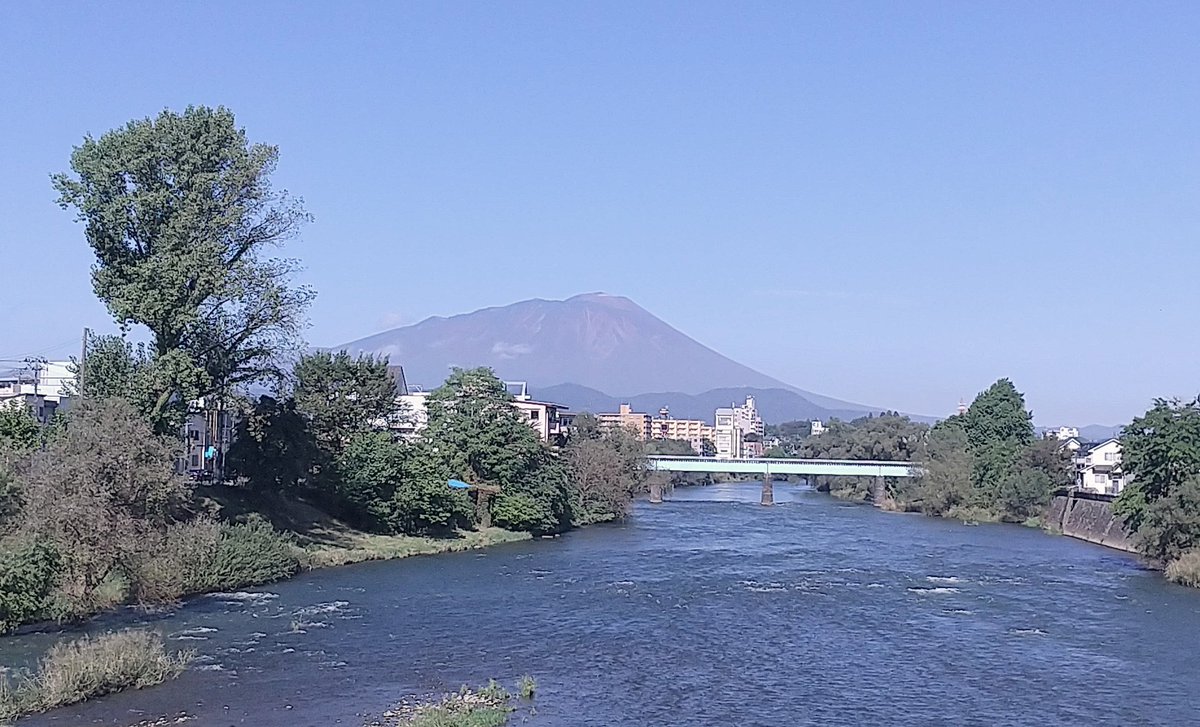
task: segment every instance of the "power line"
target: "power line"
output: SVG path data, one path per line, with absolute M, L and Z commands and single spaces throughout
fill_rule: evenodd
M 42 355 L 51 352 L 76 346 L 77 340 L 75 337 L 66 341 L 48 346 L 37 350 L 19 354 L 12 354 L 0 357 L 0 361 L 22 361 L 26 358 Z

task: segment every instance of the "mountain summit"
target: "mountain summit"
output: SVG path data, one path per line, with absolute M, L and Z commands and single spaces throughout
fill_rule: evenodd
M 335 348 L 387 356 L 392 363 L 404 366 L 407 380 L 429 387 L 438 385 L 453 367 L 490 366 L 503 379 L 524 380 L 537 390 L 567 383 L 610 394 L 631 395 L 652 392 L 675 392 L 694 396 L 716 389 L 784 389 L 801 395 L 822 409 L 865 411 L 869 408 L 805 392 L 741 364 L 709 348 L 657 318 L 626 297 L 591 292 L 564 300 L 535 299 L 448 317 L 436 317 L 353 341 Z

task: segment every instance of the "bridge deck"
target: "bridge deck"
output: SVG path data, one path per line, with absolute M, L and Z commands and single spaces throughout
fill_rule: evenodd
M 648 457 L 650 469 L 657 471 L 678 472 L 742 473 L 819 475 L 824 476 L 904 477 L 913 477 L 916 473 L 913 463 L 900 461 L 837 460 L 819 459 L 722 459 L 695 457 L 657 455 Z

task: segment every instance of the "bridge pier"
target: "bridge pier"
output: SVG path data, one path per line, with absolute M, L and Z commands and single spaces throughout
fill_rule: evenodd
M 882 506 L 887 499 L 884 477 L 881 475 L 876 475 L 872 493 L 873 504 L 877 507 Z
M 769 468 L 769 465 L 763 477 L 761 499 L 761 505 L 766 506 L 770 506 L 774 505 L 773 494 L 773 483 Z
M 663 501 L 663 485 L 659 482 L 655 481 L 650 483 L 650 493 L 649 500 L 651 504 L 661 504 Z

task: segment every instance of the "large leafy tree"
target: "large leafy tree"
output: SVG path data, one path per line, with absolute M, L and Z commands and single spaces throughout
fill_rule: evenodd
M 250 143 L 227 108 L 188 107 L 183 113 L 164 111 L 156 117 L 138 120 L 94 138 L 89 136 L 71 155 L 71 172 L 52 177 L 62 208 L 74 208 L 97 259 L 92 272 L 93 288 L 120 326 L 143 325 L 152 333 L 153 398 L 149 413 L 160 430 L 176 424 L 189 399 L 208 394 L 224 394 L 236 386 L 278 374 L 280 354 L 295 344 L 312 292 L 289 284 L 294 262 L 270 256 L 270 250 L 294 235 L 307 216 L 299 202 L 272 187 L 270 178 L 278 159 L 277 147 Z
M 798 449 L 799 457 L 819 459 L 863 459 L 881 461 L 910 461 L 919 449 L 928 427 L 895 412 L 884 412 L 877 416 L 861 417 L 850 422 L 833 419 L 822 434 L 802 440 Z M 839 494 L 846 497 L 865 499 L 872 495 L 873 478 L 847 478 L 829 478 L 817 481 L 818 489 L 836 489 Z
M 355 434 L 388 425 L 398 412 L 395 383 L 388 370 L 387 359 L 364 355 L 355 358 L 343 351 L 336 353 L 320 352 L 302 356 L 294 368 L 295 384 L 294 396 L 297 410 L 307 418 L 313 435 L 323 450 L 334 456 L 340 453 Z
M 1002 482 L 1012 471 L 1020 459 L 1025 448 L 1033 442 L 1032 414 L 1026 409 L 1023 396 L 1008 378 L 1002 378 L 978 395 L 965 414 L 963 421 L 968 446 L 974 458 L 972 478 L 974 486 L 987 501 L 994 501 Z
M 1132 478 L 1115 503 L 1116 509 L 1136 531 L 1140 529 L 1152 504 L 1161 499 L 1169 497 L 1200 472 L 1200 400 L 1185 401 L 1157 399 L 1149 410 L 1126 426 L 1122 433 L 1122 470 Z
M 397 441 L 386 432 L 364 432 L 355 436 L 338 459 L 337 465 L 339 473 L 337 489 L 340 507 L 344 515 L 360 526 L 374 530 L 415 534 L 445 535 L 456 528 L 470 526 L 473 506 L 465 492 L 448 486 L 446 477 L 439 471 L 436 454 L 428 442 L 422 440 L 412 443 Z
M 904 483 L 901 493 L 909 507 L 928 514 L 937 515 L 945 514 L 969 504 L 972 497 L 971 477 L 973 461 L 967 449 L 967 438 L 962 416 L 956 415 L 940 422 L 930 429 L 924 445 L 916 459 L 920 473 L 913 481 Z
M 146 416 L 151 417 L 158 395 L 155 388 L 163 383 L 157 380 L 153 349 L 144 342 L 134 343 L 121 335 L 94 335 L 88 337 L 84 362 L 74 362 L 73 369 L 75 374 L 83 374 L 67 384 L 69 393 L 95 399 L 119 398 L 125 399 Z
M 260 397 L 238 421 L 236 434 L 227 459 L 231 474 L 245 479 L 252 489 L 259 492 L 280 492 L 295 491 L 308 478 L 317 459 L 317 447 L 305 419 L 297 410 L 294 400 L 290 398 L 278 399 L 265 395 Z
M 1180 483 L 1164 495 L 1149 502 L 1139 516 L 1136 540 L 1141 551 L 1148 556 L 1163 562 L 1169 562 L 1182 556 L 1188 551 L 1200 546 L 1200 474 L 1196 474 Z
M 497 525 L 538 533 L 559 532 L 570 527 L 571 511 L 566 470 L 528 425 L 519 418 L 505 387 L 489 368 L 455 369 L 445 383 L 430 394 L 428 401 L 428 426 L 422 436 L 435 448 L 443 472 L 474 484 L 501 488 L 492 508 Z
M 564 450 L 570 485 L 575 496 L 573 510 L 576 521 L 583 524 L 620 518 L 628 514 L 635 495 L 646 481 L 648 473 L 643 442 L 625 429 L 618 428 L 598 436 L 574 436 Z M 687 454 L 694 454 L 688 442 L 681 442 Z

